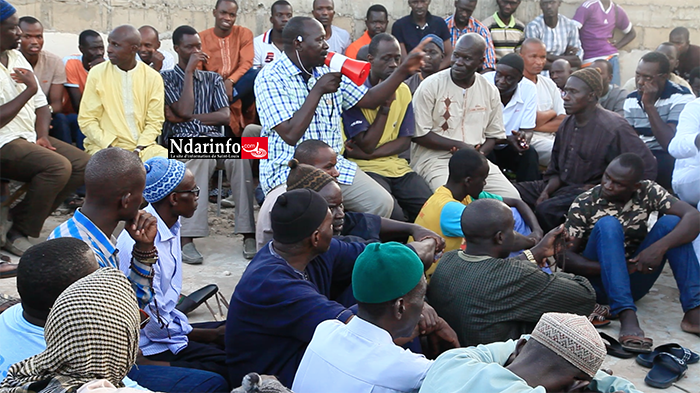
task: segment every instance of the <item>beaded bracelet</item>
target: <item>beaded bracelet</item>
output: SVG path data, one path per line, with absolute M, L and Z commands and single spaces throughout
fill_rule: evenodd
M 139 250 L 135 248 L 132 249 L 132 255 L 136 258 L 140 260 L 143 259 L 153 258 L 153 257 L 157 256 L 158 252 L 156 247 L 154 247 L 150 250 L 145 252 Z
M 131 270 L 137 274 L 139 276 L 150 280 L 153 279 L 154 275 L 154 271 L 152 268 L 150 274 L 143 274 L 139 269 L 139 268 L 134 265 L 133 261 L 132 259 L 131 266 Z M 153 263 L 157 262 L 157 258 L 156 257 Z M 138 261 L 141 262 L 143 261 Z

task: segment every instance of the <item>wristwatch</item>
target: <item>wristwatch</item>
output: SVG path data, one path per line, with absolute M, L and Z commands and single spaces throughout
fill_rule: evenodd
M 537 261 L 534 256 L 531 250 L 529 249 L 527 249 L 523 251 L 523 252 L 529 261 L 533 263 L 537 264 Z

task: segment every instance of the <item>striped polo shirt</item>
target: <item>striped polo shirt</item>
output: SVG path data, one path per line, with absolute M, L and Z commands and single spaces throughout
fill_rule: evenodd
M 512 16 L 508 24 L 504 23 L 498 15 L 496 11 L 493 15 L 483 20 L 482 23 L 487 26 L 490 31 L 495 51 L 496 57 L 498 60 L 509 53 L 513 53 L 517 47 L 521 45 L 525 38 L 525 24 Z
M 654 105 L 663 121 L 668 124 L 677 124 L 679 116 L 685 105 L 694 99 L 694 95 L 687 88 L 667 80 L 663 90 Z M 663 150 L 662 146 L 659 144 L 653 134 L 648 117 L 642 106 L 641 97 L 637 89 L 628 95 L 624 103 L 624 116 L 631 125 L 651 150 Z

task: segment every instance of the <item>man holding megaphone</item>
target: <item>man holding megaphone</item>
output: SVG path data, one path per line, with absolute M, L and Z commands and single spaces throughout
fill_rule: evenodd
M 419 71 L 423 63 L 425 41 L 413 50 L 387 79 L 371 88 L 353 83 L 347 75 L 351 73 L 343 66 L 340 72 L 332 72 L 330 68 L 324 65 L 328 52 L 323 25 L 311 17 L 296 17 L 291 19 L 283 30 L 284 52 L 278 60 L 262 69 L 255 83 L 256 101 L 262 125 L 261 136 L 268 137 L 268 160 L 262 160 L 260 166 L 260 179 L 263 190 L 266 194 L 286 181 L 289 169 L 287 163 L 292 158 L 297 144 L 308 139 L 316 139 L 324 141 L 338 153 L 337 168 L 340 174 L 338 180 L 343 192 L 347 210 L 371 213 L 390 218 L 394 204 L 392 196 L 354 164 L 342 156 L 343 142 L 340 113 L 353 107 L 375 109 L 387 101 L 406 78 Z

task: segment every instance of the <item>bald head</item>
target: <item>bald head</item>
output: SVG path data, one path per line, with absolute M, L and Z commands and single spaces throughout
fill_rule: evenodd
M 109 34 L 109 38 L 120 39 L 118 40 L 123 41 L 131 45 L 139 45 L 141 40 L 141 36 L 139 31 L 134 26 L 128 25 L 121 25 L 116 28 Z
M 469 33 L 461 36 L 458 40 L 456 44 L 455 49 L 460 48 L 463 50 L 479 49 L 484 52 L 486 48 L 486 42 L 484 38 L 480 35 L 476 33 Z
M 550 77 L 557 85 L 561 89 L 563 89 L 568 79 L 571 74 L 571 65 L 567 60 L 563 59 L 557 59 L 551 64 L 550 71 Z
M 479 199 L 466 206 L 461 217 L 461 226 L 467 245 L 471 242 L 476 243 L 484 243 L 490 241 L 498 231 L 505 233 L 512 232 L 514 225 L 514 221 L 512 212 L 506 204 L 496 199 Z
M 536 38 L 526 38 L 521 45 L 520 53 L 522 54 L 525 52 L 540 50 L 540 49 L 544 48 L 546 52 L 546 47 L 544 43 L 540 39 Z
M 100 201 L 108 201 L 121 198 L 124 194 L 134 193 L 140 188 L 139 195 L 145 187 L 146 174 L 144 166 L 137 154 L 121 148 L 112 147 L 100 151 L 93 155 L 86 167 L 85 174 L 86 199 L 96 199 Z
M 669 59 L 671 72 L 675 71 L 677 67 L 679 62 L 678 58 L 679 56 L 678 48 L 672 43 L 668 42 L 664 42 L 657 47 L 655 51 L 663 54 Z
M 124 71 L 128 71 L 136 67 L 136 54 L 139 49 L 141 41 L 141 36 L 139 32 L 135 27 L 128 25 L 123 25 L 116 28 L 109 34 L 108 39 L 107 55 L 111 63 Z

